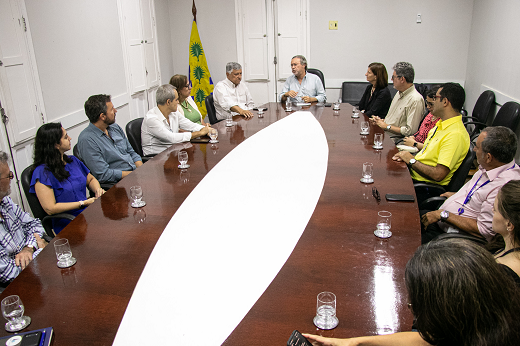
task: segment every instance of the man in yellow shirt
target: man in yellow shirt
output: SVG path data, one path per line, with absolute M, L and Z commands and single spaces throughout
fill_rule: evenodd
M 464 159 L 469 149 L 470 141 L 468 133 L 463 124 L 460 112 L 465 100 L 465 93 L 463 88 L 457 83 L 447 83 L 442 85 L 436 93 L 432 114 L 441 119 L 436 126 L 430 131 L 422 149 L 415 157 L 410 153 L 406 151 L 402 151 L 396 154 L 393 159 L 399 161 L 404 161 L 409 166 L 412 179 L 419 182 L 429 182 L 445 186 L 449 183 L 453 174 L 458 168 Z M 417 196 L 419 203 L 423 198 Z

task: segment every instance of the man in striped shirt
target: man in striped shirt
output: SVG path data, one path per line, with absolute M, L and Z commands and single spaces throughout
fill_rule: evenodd
M 9 170 L 8 161 L 8 155 L 4 152 L 0 151 L 0 286 L 4 287 L 16 277 L 41 251 L 48 243 L 42 239 L 44 231 L 40 220 L 33 218 L 26 213 L 7 196 L 11 193 L 10 182 L 14 177 L 14 173 Z

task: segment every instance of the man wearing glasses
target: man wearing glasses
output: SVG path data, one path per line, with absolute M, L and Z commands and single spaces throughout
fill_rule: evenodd
M 414 77 L 414 70 L 412 65 L 407 62 L 398 62 L 393 67 L 393 74 L 391 78 L 393 82 L 394 87 L 399 92 L 394 96 L 387 115 L 384 120 L 375 115 L 371 119 L 372 123 L 387 131 L 395 142 L 400 141 L 403 137 L 410 136 L 416 132 L 424 114 L 424 100 L 421 94 L 415 88 L 413 83 Z
M 393 156 L 394 160 L 406 162 L 409 167 L 412 178 L 415 182 L 427 182 L 445 186 L 449 183 L 454 173 L 458 168 L 464 159 L 468 152 L 470 144 L 470 139 L 467 131 L 464 126 L 460 112 L 465 100 L 465 93 L 463 88 L 457 83 L 445 83 L 440 87 L 435 96 L 432 113 L 434 115 L 440 119 L 434 128 L 430 130 L 423 147 L 414 158 L 410 152 L 402 151 Z M 416 192 L 419 205 L 427 196 L 421 196 Z
M 42 239 L 44 232 L 40 220 L 32 218 L 26 213 L 7 196 L 11 193 L 10 184 L 15 175 L 9 170 L 8 161 L 8 155 L 4 152 L 0 151 L 0 287 L 4 288 L 36 257 L 48 243 Z

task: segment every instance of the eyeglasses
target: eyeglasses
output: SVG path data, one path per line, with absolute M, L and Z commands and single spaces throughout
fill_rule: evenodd
M 373 189 L 372 187 L 372 194 L 375 199 L 379 202 L 381 201 L 381 198 L 378 189 L 374 187 Z
M 14 179 L 14 173 L 11 171 L 10 171 L 8 176 L 0 178 L 1 179 L 5 179 L 9 178 L 10 180 Z
M 432 97 L 434 100 L 438 99 L 442 100 L 444 97 L 440 95 L 435 95 Z
M 392 75 L 391 79 L 393 80 L 398 79 L 403 77 L 401 76 L 396 76 Z
M 432 102 L 426 101 L 427 108 L 428 107 L 433 107 L 434 103 Z
M 184 87 L 188 89 L 190 88 L 190 84 L 188 84 Z

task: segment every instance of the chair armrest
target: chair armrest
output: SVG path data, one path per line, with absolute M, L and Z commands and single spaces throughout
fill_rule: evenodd
M 53 238 L 54 238 L 55 235 L 52 229 L 52 219 L 63 219 L 74 220 L 75 216 L 67 213 L 60 213 L 58 214 L 48 215 L 43 218 L 42 221 L 42 225 L 44 228 L 46 232 L 48 237 Z
M 445 234 L 441 234 L 432 240 L 432 241 L 436 241 L 444 239 L 456 238 L 461 239 L 465 239 L 473 241 L 481 245 L 486 245 L 487 241 L 483 238 L 478 237 L 465 233 L 443 233 Z
M 435 184 L 423 182 L 419 183 L 414 183 L 414 187 L 416 191 L 428 191 L 428 193 L 434 197 L 446 192 L 446 190 L 443 186 Z
M 149 160 L 155 156 L 157 155 L 155 154 L 149 154 L 151 155 L 141 156 L 141 157 L 143 164 L 145 163 Z
M 427 210 L 431 211 L 438 210 L 442 203 L 448 198 L 444 197 L 438 196 L 436 197 L 431 197 L 423 201 L 419 207 L 419 210 Z

